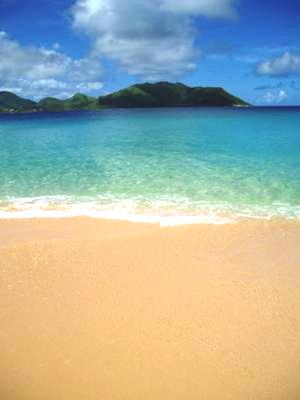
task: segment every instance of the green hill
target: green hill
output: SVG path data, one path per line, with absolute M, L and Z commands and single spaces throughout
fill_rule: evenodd
M 47 97 L 37 102 L 22 98 L 10 92 L 0 92 L 0 112 L 19 112 L 42 111 L 51 112 L 60 111 L 83 110 L 93 110 L 101 108 L 159 107 L 190 107 L 213 106 L 247 106 L 248 103 L 232 95 L 221 88 L 215 87 L 192 87 L 179 83 L 158 82 L 160 83 L 151 83 L 137 84 L 105 96 L 100 96 L 98 99 L 84 94 L 78 93 L 67 99 L 63 100 L 51 97 Z
M 98 108 L 97 107 L 97 99 L 93 97 L 80 93 L 76 93 L 70 98 L 64 101 L 65 108 L 71 110 L 92 109 Z
M 0 91 L 0 111 L 4 112 L 7 111 L 11 110 L 18 111 L 25 111 L 34 109 L 36 107 L 36 103 L 33 101 L 26 99 L 24 99 L 18 96 L 13 93 L 5 91 Z
M 2 91 L 0 94 L 0 112 L 19 112 L 42 111 L 60 111 L 83 110 L 94 109 L 99 108 L 96 98 L 79 93 L 76 94 L 69 98 L 65 100 L 61 100 L 56 98 L 51 97 L 47 97 L 42 99 L 38 102 L 22 98 L 10 92 Z
M 63 111 L 80 110 L 84 110 L 93 109 L 97 108 L 97 99 L 80 93 L 78 93 L 69 98 L 65 100 L 61 100 L 56 98 L 48 97 L 43 99 L 38 102 L 38 107 L 44 111 Z
M 42 110 L 43 111 L 63 111 L 65 110 L 64 105 L 64 101 L 60 100 L 56 98 L 50 97 L 46 97 L 38 102 L 38 108 Z
M 99 97 L 98 104 L 107 107 L 188 107 L 211 106 L 246 106 L 248 103 L 232 95 L 221 88 L 207 87 L 192 87 L 179 83 L 158 82 L 160 83 L 152 83 L 137 84 L 103 97 Z

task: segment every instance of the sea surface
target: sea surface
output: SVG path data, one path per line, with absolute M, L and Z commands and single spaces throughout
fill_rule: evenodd
M 198 222 L 221 223 L 247 218 L 279 218 L 300 219 L 300 108 L 296 107 L 249 108 L 118 109 L 89 112 L 44 113 L 0 115 L 0 218 L 31 217 L 57 217 L 81 215 L 149 222 L 158 222 L 163 225 Z

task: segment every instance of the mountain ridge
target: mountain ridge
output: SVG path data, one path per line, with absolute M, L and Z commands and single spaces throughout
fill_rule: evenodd
M 0 91 L 0 112 L 48 112 L 82 110 L 93 110 L 107 108 L 135 108 L 158 107 L 201 107 L 205 106 L 209 107 L 240 106 L 249 106 L 250 104 L 226 91 L 221 87 L 191 87 L 182 83 L 172 83 L 164 82 L 135 84 L 107 95 L 96 97 L 89 96 L 81 93 L 76 93 L 69 98 L 63 100 L 52 97 L 46 97 L 38 101 L 25 99 L 11 92 L 5 91 Z

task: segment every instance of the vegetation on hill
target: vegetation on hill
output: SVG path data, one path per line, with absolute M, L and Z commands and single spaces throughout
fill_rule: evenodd
M 36 103 L 33 101 L 25 99 L 22 98 L 13 93 L 6 91 L 0 91 L 0 111 L 11 111 L 9 110 L 18 111 L 24 111 L 31 110 L 35 107 Z
M 97 108 L 97 100 L 96 98 L 79 93 L 77 93 L 65 101 L 65 107 L 68 109 L 76 110 L 83 109 L 93 109 Z
M 247 106 L 246 102 L 232 95 L 221 88 L 214 88 L 192 87 L 179 83 L 160 82 L 151 84 L 152 83 L 137 84 L 109 95 L 101 97 L 100 96 L 98 102 L 101 106 L 112 107 L 188 107 L 211 106 Z
M 80 93 L 77 93 L 70 98 L 65 100 L 61 100 L 54 98 L 48 97 L 43 99 L 38 102 L 38 108 L 44 111 L 61 111 L 80 110 L 84 110 L 93 109 L 97 108 L 97 99 Z
M 38 109 L 40 109 L 44 111 L 63 111 L 65 110 L 64 105 L 64 101 L 60 100 L 56 98 L 50 97 L 46 97 L 38 102 L 37 105 Z
M 87 110 L 93 110 L 101 108 L 115 108 L 120 107 L 125 108 L 140 107 L 190 107 L 213 106 L 246 106 L 249 104 L 227 92 L 223 88 L 213 87 L 192 87 L 179 83 L 158 82 L 160 83 L 151 83 L 137 84 L 108 95 L 97 98 L 91 97 L 84 94 L 78 93 L 67 99 L 63 100 L 51 97 L 47 97 L 37 102 L 21 98 L 13 93 L 7 92 L 0 92 L 0 112 L 56 111 Z

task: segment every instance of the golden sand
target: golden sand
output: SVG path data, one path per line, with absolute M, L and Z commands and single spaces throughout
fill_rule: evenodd
M 0 400 L 214 400 L 241 399 L 300 400 L 300 224 L 276 221 L 271 222 L 255 221 L 219 226 L 205 225 L 165 228 L 152 225 L 75 218 L 56 220 L 18 220 L 0 221 Z

